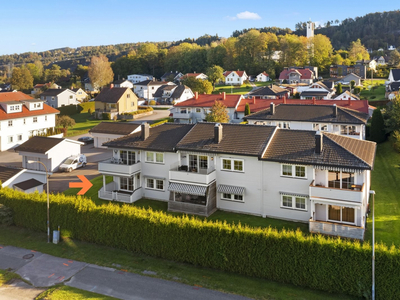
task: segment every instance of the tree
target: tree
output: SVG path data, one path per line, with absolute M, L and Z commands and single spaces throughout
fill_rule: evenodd
M 93 87 L 101 88 L 102 87 L 108 84 L 113 81 L 114 74 L 113 72 L 110 64 L 107 57 L 104 55 L 99 55 L 101 56 L 96 56 L 92 57 L 91 62 L 88 69 L 89 77 Z
M 250 114 L 251 114 L 251 112 L 249 104 L 250 103 L 246 103 L 245 108 L 244 115 L 246 116 Z
M 359 39 L 356 40 L 358 41 L 353 41 L 349 49 L 349 58 L 353 63 L 357 61 L 357 60 L 361 60 L 366 59 L 364 60 L 369 60 L 370 57 L 368 52 L 366 48 L 361 44 L 361 40 Z
M 208 79 L 213 85 L 213 91 L 215 88 L 215 83 L 219 81 L 223 81 L 224 79 L 223 71 L 222 67 L 216 65 L 212 65 L 214 66 L 208 68 L 206 72 L 207 77 L 208 75 Z
M 229 117 L 228 113 L 227 108 L 221 101 L 215 101 L 209 113 L 206 113 L 206 117 L 205 118 L 207 122 L 227 123 L 229 122 Z
M 197 92 L 202 94 L 204 93 L 209 94 L 212 92 L 213 88 L 212 83 L 207 80 L 197 79 L 193 77 L 188 77 L 183 80 L 183 84 L 189 87 L 193 92 Z
M 395 50 L 391 51 L 389 59 L 389 64 L 395 68 L 400 68 L 400 53 L 399 53 L 396 48 Z
M 17 68 L 14 68 L 12 73 L 11 82 L 13 89 L 22 90 L 32 89 L 33 85 L 33 78 L 31 74 L 28 69 L 24 68 L 20 68 L 16 67 Z
M 386 132 L 390 133 L 397 130 L 400 130 L 400 95 L 397 95 L 395 99 L 392 100 L 389 104 L 386 112 L 385 119 Z
M 378 143 L 384 142 L 386 138 L 384 128 L 385 130 L 384 120 L 380 109 L 375 109 L 372 115 L 371 126 L 370 135 L 370 139 L 375 142 Z
M 54 82 L 58 81 L 61 77 L 62 76 L 61 67 L 55 64 L 53 64 L 51 68 L 44 71 L 44 77 L 45 81 Z
M 342 84 L 340 83 L 338 83 L 336 87 L 336 94 L 338 95 L 342 94 L 343 90 L 342 89 Z
M 66 135 L 68 127 L 73 127 L 75 124 L 75 120 L 70 117 L 66 115 L 61 115 L 63 116 L 57 116 L 56 119 L 56 127 L 62 127 L 64 132 L 64 136 Z
M 353 90 L 355 85 L 355 81 L 353 80 L 352 79 L 350 83 L 351 89 L 352 90 Z
M 42 79 L 43 73 L 43 65 L 41 61 L 36 61 L 33 63 L 28 63 L 26 66 L 26 67 L 30 72 L 33 78 L 35 83 L 39 83 Z
M 310 60 L 311 65 L 316 66 L 321 70 L 325 70 L 330 65 L 332 61 L 332 57 L 333 49 L 330 39 L 324 35 L 318 34 L 311 39 L 311 44 L 310 49 L 312 49 L 310 52 L 310 57 L 309 62 Z

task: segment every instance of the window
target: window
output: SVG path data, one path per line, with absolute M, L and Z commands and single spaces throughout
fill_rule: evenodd
M 70 95 L 69 98 L 72 99 L 73 99 L 73 95 Z
M 221 199 L 227 200 L 238 201 L 243 202 L 243 195 L 230 194 L 226 193 L 221 193 Z
M 20 141 L 22 140 L 22 134 L 20 134 L 17 136 L 17 140 Z
M 37 123 L 37 117 L 33 117 L 33 123 Z
M 222 170 L 234 171 L 239 172 L 243 172 L 244 170 L 244 166 L 243 162 L 245 161 L 238 159 L 229 159 L 223 158 L 222 161 Z
M 201 108 L 196 108 L 196 113 L 201 113 Z
M 120 189 L 123 190 L 133 191 L 134 189 L 134 178 L 132 177 L 120 177 Z
M 127 94 L 127 98 L 130 98 L 130 94 Z
M 47 114 L 45 117 L 45 121 L 47 121 Z
M 136 164 L 135 163 L 135 152 L 122 150 L 120 152 L 120 159 L 121 159 L 123 164 L 130 165 Z
M 131 107 L 134 107 L 134 102 L 131 102 Z
M 354 135 L 359 133 L 356 130 L 356 126 L 345 125 L 341 125 L 341 129 L 340 133 L 343 135 Z
M 14 111 L 15 109 L 15 107 L 13 106 L 9 106 L 10 110 L 10 111 Z
M 328 210 L 328 220 L 331 221 L 347 223 L 351 223 L 354 224 L 355 222 L 355 212 L 354 208 L 342 207 L 341 206 L 329 205 Z
M 328 187 L 342 189 L 352 189 L 353 186 L 355 182 L 355 174 L 349 172 L 331 171 L 332 170 L 328 171 Z
M 23 123 L 25 126 L 26 123 L 26 119 L 23 119 Z
M 164 181 L 160 179 L 147 178 L 146 183 L 146 188 L 151 189 L 160 190 L 164 190 Z
M 283 164 L 281 170 L 281 176 L 285 176 L 299 178 L 306 178 L 306 167 L 304 166 L 293 165 Z
M 328 130 L 328 126 L 329 125 L 325 124 L 314 123 L 313 126 L 313 130 L 318 131 L 326 131 Z
M 8 143 L 13 143 L 13 136 L 9 136 L 8 139 Z
M 51 97 L 51 100 L 54 101 L 55 101 L 55 97 Z
M 13 126 L 13 122 L 14 121 L 10 120 L 8 122 L 8 127 L 12 127 Z
M 158 152 L 146 152 L 146 162 L 164 163 L 163 156 L 165 154 Z
M 180 108 L 180 113 L 182 114 L 186 114 L 188 112 L 187 109 L 188 108 Z
M 290 123 L 288 122 L 277 122 L 277 126 L 280 128 L 285 129 L 290 129 Z
M 306 201 L 306 197 L 297 196 L 291 195 L 282 195 L 281 198 L 281 206 L 282 208 L 286 208 L 300 210 L 307 210 Z

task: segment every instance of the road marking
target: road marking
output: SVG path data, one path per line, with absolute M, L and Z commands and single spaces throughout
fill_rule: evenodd
M 63 264 L 63 265 L 68 266 L 70 266 L 68 264 L 64 263 Z
M 62 281 L 65 277 L 66 276 L 62 276 L 59 280 L 60 281 Z
M 49 276 L 47 277 L 49 278 L 55 275 L 55 273 L 54 273 Z

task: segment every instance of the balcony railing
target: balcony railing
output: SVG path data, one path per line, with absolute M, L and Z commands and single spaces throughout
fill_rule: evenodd
M 170 180 L 189 182 L 197 183 L 202 184 L 208 184 L 217 179 L 216 178 L 216 172 L 214 166 L 206 169 L 198 168 L 191 168 L 187 166 L 181 166 L 175 167 L 170 169 L 169 176 Z
M 323 234 L 343 237 L 362 240 L 364 239 L 365 228 L 352 225 L 348 225 L 339 223 L 329 222 L 317 221 L 310 219 L 309 224 L 309 231 L 312 233 L 319 233 Z
M 192 118 L 192 114 L 191 112 L 183 113 L 178 112 L 174 112 L 173 115 L 174 118 L 177 118 L 188 119 Z
M 113 159 L 109 159 L 98 163 L 98 168 L 99 172 L 105 174 L 109 173 L 116 174 L 114 173 L 121 174 L 131 175 L 133 174 L 141 171 L 141 166 L 140 162 L 136 162 L 135 164 L 125 164 L 120 160 Z
M 339 200 L 350 201 L 360 203 L 362 203 L 363 198 L 364 194 L 364 190 L 365 184 L 361 185 L 356 185 L 354 184 L 350 185 L 350 189 L 346 189 L 342 188 L 343 189 L 332 187 L 327 187 L 320 185 L 315 184 L 314 179 L 309 186 L 310 192 L 310 197 L 315 197 L 333 199 Z
M 105 191 L 103 187 L 98 191 L 98 196 L 100 199 L 114 201 L 129 203 L 132 203 L 142 198 L 142 189 L 140 188 L 136 189 L 136 190 L 131 192 L 116 190 L 107 190 L 108 185 L 107 185 Z

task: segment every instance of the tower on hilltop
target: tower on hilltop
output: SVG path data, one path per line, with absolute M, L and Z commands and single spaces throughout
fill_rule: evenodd
M 311 20 L 307 22 L 307 38 L 309 38 L 314 37 L 315 22 L 314 24 Z

